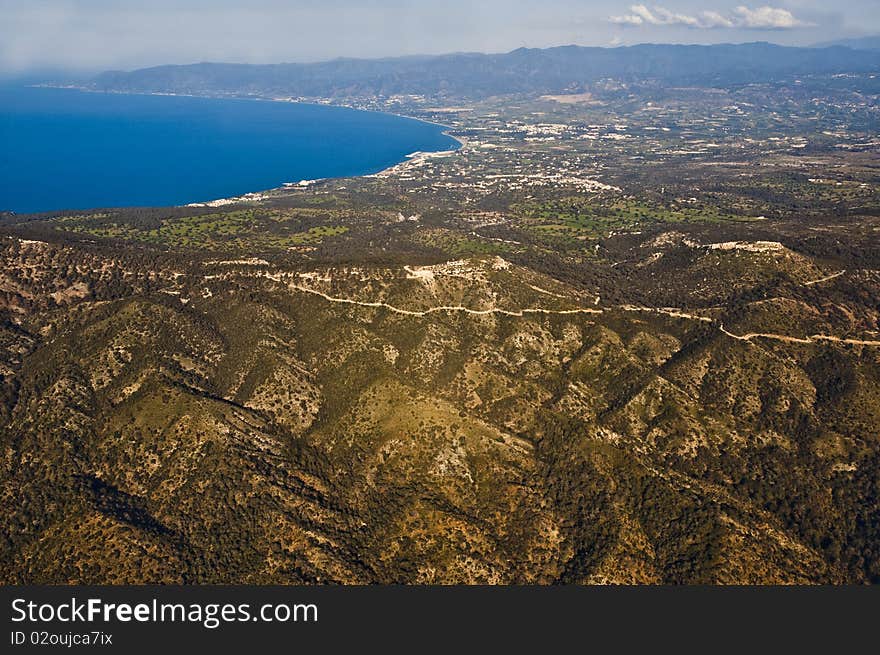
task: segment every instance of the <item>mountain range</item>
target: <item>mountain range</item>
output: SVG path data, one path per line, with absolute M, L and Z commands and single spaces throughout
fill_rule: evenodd
M 86 85 L 92 90 L 122 92 L 313 97 L 349 97 L 405 94 L 474 98 L 515 93 L 548 93 L 582 89 L 607 78 L 628 82 L 651 80 L 667 85 L 729 86 L 796 76 L 874 71 L 880 68 L 880 53 L 857 51 L 849 47 L 807 48 L 786 47 L 765 43 L 730 45 L 643 45 L 615 48 L 564 46 L 542 49 L 521 48 L 504 54 L 461 53 L 436 56 L 417 56 L 371 60 L 341 59 L 317 63 L 289 63 L 262 65 L 222 63 L 159 66 L 127 72 L 113 71 L 101 74 Z
M 817 44 L 817 48 L 838 47 L 845 47 L 857 50 L 871 50 L 875 51 L 880 50 L 880 36 L 869 36 L 865 37 L 861 37 L 845 39 Z

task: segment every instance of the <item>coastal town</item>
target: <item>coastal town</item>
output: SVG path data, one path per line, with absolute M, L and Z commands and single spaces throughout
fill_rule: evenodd
M 465 106 L 436 107 L 436 98 L 415 95 L 365 99 L 359 98 L 310 99 L 306 100 L 395 113 L 445 125 L 462 146 L 454 152 L 414 153 L 404 162 L 375 176 L 396 183 L 408 194 L 452 195 L 466 205 L 475 205 L 500 193 L 530 199 L 560 192 L 626 196 L 647 196 L 656 201 L 692 210 L 707 206 L 755 220 L 773 214 L 775 209 L 753 197 L 733 197 L 713 191 L 712 179 L 763 176 L 773 177 L 772 187 L 783 184 L 792 193 L 832 199 L 843 196 L 878 202 L 870 164 L 878 141 L 872 127 L 880 120 L 879 104 L 865 101 L 864 94 L 846 85 L 836 92 L 817 91 L 823 80 L 814 79 L 774 85 L 764 84 L 747 85 L 733 91 L 716 89 L 664 89 L 609 80 L 588 92 L 497 101 L 490 99 Z M 854 86 L 875 84 L 874 74 L 850 81 Z M 644 171 L 651 171 L 651 182 L 645 186 Z

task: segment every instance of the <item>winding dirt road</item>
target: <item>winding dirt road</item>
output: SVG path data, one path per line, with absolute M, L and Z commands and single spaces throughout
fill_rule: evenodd
M 846 273 L 846 269 L 819 279 L 813 280 L 803 283 L 803 286 L 811 286 L 829 281 L 840 277 Z
M 481 316 L 494 314 L 515 317 L 523 317 L 530 314 L 549 315 L 571 315 L 584 314 L 597 315 L 605 313 L 609 310 L 598 308 L 553 309 L 543 308 L 526 308 L 519 310 L 507 310 L 499 308 L 492 308 L 479 310 L 461 306 L 438 306 L 423 310 L 408 310 L 380 301 L 361 301 L 348 298 L 331 296 L 323 292 L 291 282 L 290 288 L 305 293 L 317 296 L 329 302 L 364 307 L 385 309 L 397 314 L 415 317 L 424 317 L 434 313 L 455 312 Z M 724 328 L 723 324 L 719 324 L 720 332 L 733 339 L 745 342 L 751 342 L 756 339 L 767 339 L 796 344 L 808 345 L 823 341 L 853 345 L 880 347 L 880 341 L 836 337 L 832 335 L 816 334 L 803 338 L 771 333 L 752 333 L 737 335 Z M 686 312 L 676 308 L 655 308 L 627 305 L 612 308 L 619 311 L 652 313 L 707 323 L 713 323 L 715 319 Z
M 729 332 L 721 324 L 719 330 L 727 336 L 740 341 L 750 342 L 755 339 L 760 338 L 775 340 L 789 343 L 806 344 L 813 344 L 820 341 L 824 341 L 854 345 L 858 345 L 880 347 L 880 341 L 854 339 L 850 338 L 842 338 L 830 335 L 818 334 L 810 335 L 804 338 L 795 337 L 770 333 L 750 333 L 742 335 L 737 335 Z
M 478 310 L 461 306 L 438 306 L 423 310 L 408 310 L 396 307 L 384 302 L 359 301 L 347 298 L 334 297 L 314 289 L 291 283 L 291 288 L 321 297 L 330 302 L 354 305 L 375 308 L 383 308 L 398 314 L 419 317 L 423 317 L 433 313 L 450 312 L 461 312 L 473 315 L 484 315 L 497 314 L 515 317 L 522 317 L 528 314 L 558 314 L 563 315 L 586 314 L 602 314 L 605 310 L 590 308 L 579 308 L 567 310 L 557 310 L 542 308 L 527 308 L 520 310 L 506 310 L 499 308 L 494 308 Z

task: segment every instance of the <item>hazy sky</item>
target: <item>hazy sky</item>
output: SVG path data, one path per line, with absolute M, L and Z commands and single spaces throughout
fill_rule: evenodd
M 709 43 L 763 40 L 786 44 L 812 44 L 836 38 L 880 34 L 880 0 L 660 0 L 656 3 L 610 0 L 247 0 L 0 0 L 0 72 L 19 73 L 48 68 L 86 71 L 205 61 L 252 62 L 313 61 L 343 56 L 372 57 L 459 51 L 505 52 L 521 46 L 540 47 L 573 43 L 604 46 L 648 42 Z

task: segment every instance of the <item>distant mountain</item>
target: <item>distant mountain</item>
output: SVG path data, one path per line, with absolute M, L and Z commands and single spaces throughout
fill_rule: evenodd
M 823 48 L 832 47 L 846 47 L 858 50 L 871 50 L 880 51 L 880 36 L 871 36 L 867 37 L 855 38 L 841 40 L 819 44 L 815 47 Z
M 208 63 L 162 66 L 126 72 L 116 71 L 100 74 L 87 86 L 100 91 L 202 94 L 253 94 L 267 96 L 341 97 L 405 94 L 474 98 L 511 93 L 552 93 L 610 78 L 628 81 L 656 80 L 663 83 L 723 86 L 801 75 L 880 71 L 880 53 L 867 55 L 847 47 L 813 48 L 792 48 L 763 43 L 733 45 L 641 45 L 617 48 L 595 48 L 564 46 L 545 49 L 521 48 L 505 54 L 481 54 L 467 53 L 368 60 L 340 59 L 320 63 L 259 65 Z

